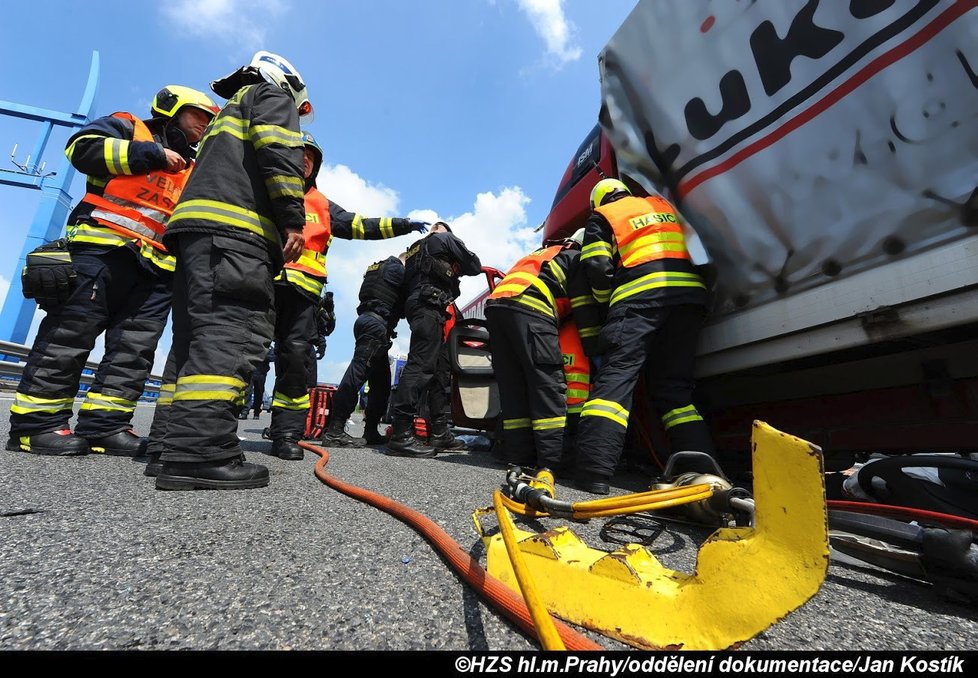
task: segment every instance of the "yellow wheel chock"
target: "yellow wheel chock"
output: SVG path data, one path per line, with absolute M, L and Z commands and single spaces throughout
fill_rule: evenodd
M 828 531 L 821 450 L 812 444 L 779 431 L 763 423 L 755 421 L 752 434 L 755 517 L 753 527 L 720 528 L 700 547 L 694 575 L 666 569 L 645 547 L 631 543 L 611 553 L 590 548 L 564 526 L 541 534 L 514 530 L 522 568 L 528 574 L 544 606 L 556 616 L 642 649 L 719 650 L 742 644 L 781 619 L 815 595 L 824 580 L 829 562 Z M 519 594 L 520 590 L 501 534 L 485 537 L 489 572 Z

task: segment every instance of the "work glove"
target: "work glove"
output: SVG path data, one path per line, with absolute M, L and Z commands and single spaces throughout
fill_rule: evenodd
M 321 360 L 325 356 L 326 348 L 326 341 L 324 337 L 320 336 L 317 340 L 315 348 L 316 348 L 316 361 Z
M 421 221 L 409 220 L 408 224 L 411 229 L 420 233 L 426 233 L 430 224 L 429 222 Z
M 73 267 L 66 239 L 61 239 L 39 246 L 27 255 L 26 264 L 22 272 L 22 288 L 25 298 L 34 299 L 45 310 L 48 306 L 65 303 L 77 284 L 77 276 Z

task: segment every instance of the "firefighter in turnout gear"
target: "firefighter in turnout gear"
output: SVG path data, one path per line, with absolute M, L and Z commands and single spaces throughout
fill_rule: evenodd
M 271 453 L 283 459 L 298 460 L 303 458 L 303 450 L 297 445 L 304 431 L 309 404 L 307 377 L 313 356 L 308 347 L 316 341 L 316 312 L 327 276 L 326 256 L 333 237 L 351 240 L 380 240 L 427 229 L 427 223 L 400 218 L 369 218 L 345 210 L 322 194 L 316 187 L 316 177 L 323 161 L 322 149 L 309 133 L 302 135 L 305 148 L 305 199 L 306 223 L 304 232 L 305 244 L 302 255 L 297 261 L 287 264 L 275 283 L 276 315 L 275 337 L 278 350 L 276 361 L 276 379 L 273 393 L 271 435 L 273 441 Z
M 446 308 L 459 296 L 459 275 L 477 275 L 481 273 L 481 263 L 477 255 L 469 251 L 444 222 L 436 222 L 427 236 L 416 242 L 408 249 L 405 270 L 407 296 L 405 309 L 411 332 L 408 357 L 392 400 L 392 437 L 388 444 L 388 455 L 429 458 L 437 454 L 435 447 L 426 447 L 414 436 L 414 419 L 418 414 L 420 399 L 434 378 L 443 341 L 444 325 L 447 319 Z M 432 430 L 431 435 L 440 436 L 444 431 Z M 429 399 L 429 411 L 441 407 L 432 408 Z
M 354 325 L 355 347 L 353 356 L 333 397 L 329 423 L 321 442 L 328 447 L 357 447 L 385 443 L 387 439 L 378 433 L 377 427 L 387 407 L 391 385 L 391 375 L 388 353 L 396 324 L 404 314 L 404 264 L 406 252 L 397 257 L 389 257 L 368 267 L 359 294 L 358 317 Z M 356 406 L 360 389 L 366 381 L 370 393 L 364 415 L 364 436 L 356 439 L 345 432 L 345 425 Z
M 274 279 L 285 263 L 298 260 L 303 251 L 304 205 L 303 145 L 299 117 L 313 113 L 305 85 L 294 66 L 280 56 L 259 51 L 249 64 L 210 84 L 213 92 L 229 100 L 211 123 L 201 144 L 197 165 L 172 215 L 164 241 L 177 258 L 174 284 L 173 341 L 150 437 L 150 461 L 144 473 L 156 476 L 156 488 L 171 490 L 216 489 L 247 489 L 268 485 L 267 468 L 244 460 L 237 433 L 236 413 L 256 365 L 265 357 L 273 337 Z
M 605 178 L 597 183 L 591 194 L 592 214 L 587 221 L 581 260 L 597 300 L 610 303 L 607 318 L 599 336 L 603 360 L 581 415 L 577 449 L 577 484 L 580 489 L 597 494 L 606 494 L 623 448 L 635 388 L 644 364 L 653 406 L 659 414 L 673 451 L 699 451 L 712 454 L 714 449 L 707 426 L 692 402 L 694 356 L 707 302 L 707 288 L 692 264 L 675 208 L 661 196 L 634 197 L 621 181 Z
M 151 105 L 151 118 L 144 121 L 127 112 L 117 112 L 86 125 L 69 139 L 65 153 L 74 167 L 87 175 L 87 191 L 68 218 L 68 249 L 59 251 L 60 285 L 37 288 L 34 278 L 51 274 L 35 266 L 30 255 L 23 274 L 24 286 L 47 312 L 28 357 L 11 411 L 9 449 L 49 455 L 78 455 L 90 452 L 137 457 L 146 445 L 129 427 L 136 403 L 141 396 L 170 310 L 174 260 L 162 242 L 164 230 L 190 173 L 197 145 L 217 108 L 205 94 L 187 87 L 171 85 L 159 90 Z M 68 427 L 83 368 L 98 336 L 104 332 L 105 353 L 81 407 L 74 435 Z
M 572 313 L 568 281 L 579 276 L 580 249 L 577 242 L 569 240 L 534 251 L 519 260 L 496 286 L 486 304 L 486 318 L 491 340 L 492 363 L 498 385 L 501 406 L 503 459 L 510 464 L 556 470 L 561 469 L 562 451 L 567 406 L 564 362 L 558 337 L 558 326 Z

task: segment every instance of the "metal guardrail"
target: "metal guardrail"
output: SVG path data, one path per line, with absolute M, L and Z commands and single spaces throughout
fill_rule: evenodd
M 20 378 L 25 365 L 24 361 L 30 353 L 31 347 L 26 345 L 0 341 L 0 378 L 13 377 Z M 143 397 L 155 399 L 159 392 L 159 384 L 162 380 L 162 376 L 150 375 L 144 387 Z M 88 361 L 83 370 L 80 381 L 83 386 L 89 386 L 93 383 L 95 374 L 100 363 Z M 12 361 L 11 358 L 16 358 L 17 362 Z M 85 388 L 79 392 L 84 393 Z

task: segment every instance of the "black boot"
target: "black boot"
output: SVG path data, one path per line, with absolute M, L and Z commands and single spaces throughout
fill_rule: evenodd
M 414 435 L 414 420 L 400 420 L 394 419 L 391 439 L 387 444 L 387 454 L 394 456 L 400 456 L 418 458 L 430 458 L 436 456 L 437 452 L 433 447 L 425 447 L 419 439 Z
M 156 479 L 156 488 L 163 490 L 192 490 L 203 489 L 226 490 L 260 488 L 268 485 L 269 481 L 268 469 L 263 465 L 244 462 L 244 454 L 236 457 L 197 463 L 175 462 L 164 462 L 160 473 Z
M 72 433 L 68 428 L 62 430 L 21 436 L 11 435 L 5 449 L 12 451 L 22 451 L 40 455 L 57 456 L 76 456 L 87 455 L 90 451 L 88 441 Z
M 363 438 L 366 445 L 386 445 L 388 441 L 386 436 L 379 433 L 377 429 L 378 422 L 374 421 L 375 422 L 365 422 L 364 433 Z
M 429 444 L 438 451 L 455 451 L 468 449 L 465 442 L 455 437 L 447 423 L 432 423 L 432 428 L 429 437 Z
M 610 489 L 609 485 L 610 477 L 597 474 L 592 472 L 582 471 L 578 471 L 574 480 L 574 486 L 578 489 L 591 494 L 606 495 L 610 494 Z
M 284 460 L 302 460 L 304 457 L 303 449 L 298 445 L 296 440 L 290 437 L 286 437 L 273 440 L 271 451 L 272 455 Z
M 110 456 L 117 456 L 138 457 L 146 454 L 147 439 L 142 438 L 131 429 L 96 438 L 88 438 L 88 443 L 92 452 L 104 454 Z
M 161 460 L 161 452 L 149 452 L 147 462 L 143 472 L 144 475 L 150 477 L 157 477 L 162 470 L 163 464 Z
M 342 420 L 338 418 L 331 418 L 326 430 L 324 432 L 321 441 L 323 446 L 328 447 L 363 447 L 367 444 L 364 438 L 354 438 L 345 432 L 345 428 L 346 420 Z

